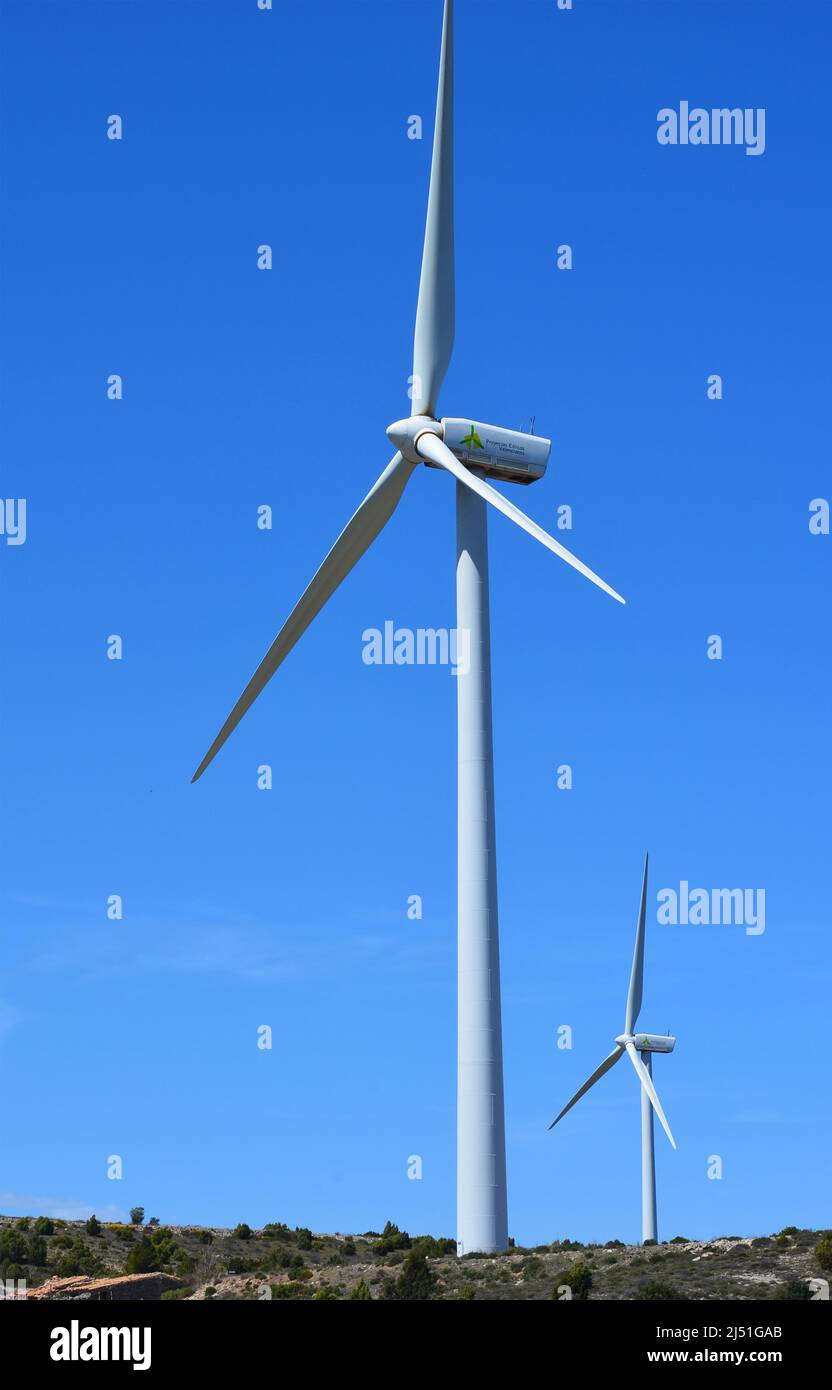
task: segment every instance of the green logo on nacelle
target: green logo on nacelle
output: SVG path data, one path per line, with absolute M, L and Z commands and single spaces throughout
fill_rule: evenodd
M 472 449 L 477 448 L 482 449 L 484 446 L 472 422 L 469 434 L 462 438 L 462 444 L 469 445 Z

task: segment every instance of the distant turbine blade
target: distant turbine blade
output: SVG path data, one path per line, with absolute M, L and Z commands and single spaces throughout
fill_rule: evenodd
M 595 1083 L 607 1072 L 611 1069 L 624 1053 L 624 1047 L 618 1046 L 614 1050 L 595 1071 L 568 1103 L 555 1118 L 549 1126 L 550 1131 L 559 1121 Z
M 434 416 L 439 394 L 451 357 L 455 328 L 454 230 L 453 187 L 453 0 L 445 0 L 445 4 L 430 183 L 414 342 L 412 397 L 412 414 Z
M 192 778 L 194 782 L 200 777 L 265 685 L 320 611 L 390 518 L 415 467 L 398 452 L 358 508 L 334 544 L 246 687 Z
M 626 1050 L 629 1057 L 659 1119 L 674 1150 L 676 1145 L 668 1123 L 661 1105 L 650 1075 L 640 1058 L 633 1042 L 631 1041 L 626 1044 Z
M 641 1008 L 643 993 L 643 977 L 646 901 L 648 874 L 648 857 L 646 853 L 639 913 L 626 1010 L 624 1032 L 632 1035 Z
M 430 433 L 423 433 L 417 440 L 416 449 L 421 456 L 446 469 L 458 480 L 494 506 L 559 557 L 623 605 L 626 601 L 595 573 L 499 492 L 459 462 L 442 440 Z

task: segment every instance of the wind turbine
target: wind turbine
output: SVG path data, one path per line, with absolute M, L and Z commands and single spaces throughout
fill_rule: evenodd
M 458 1252 L 505 1250 L 508 1242 L 494 803 L 486 502 L 623 604 L 624 600 L 597 575 L 483 479 L 490 477 L 527 484 L 544 475 L 551 441 L 461 417 L 437 419 L 438 395 L 451 358 L 455 327 L 453 180 L 453 2 L 445 0 L 430 185 L 415 328 L 410 417 L 393 423 L 386 431 L 397 452 L 341 533 L 275 639 L 197 769 L 193 781 L 198 780 L 262 689 L 390 518 L 418 464 L 445 470 L 456 480 L 457 534 L 457 631 L 470 634 L 470 660 L 457 681 L 458 732 Z
M 642 1240 L 657 1241 L 656 1187 L 655 1177 L 653 1110 L 658 1117 L 674 1150 L 676 1145 L 652 1080 L 652 1053 L 672 1053 L 676 1040 L 673 1036 L 636 1033 L 635 1027 L 642 1004 L 646 900 L 648 875 L 648 858 L 646 854 L 640 905 L 623 1032 L 615 1039 L 616 1047 L 549 1125 L 550 1131 L 588 1090 L 627 1053 L 640 1081 L 642 1130 Z

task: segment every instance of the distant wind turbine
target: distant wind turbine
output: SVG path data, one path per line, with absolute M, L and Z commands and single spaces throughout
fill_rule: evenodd
M 627 1053 L 640 1081 L 642 1128 L 642 1240 L 657 1241 L 657 1217 L 654 1148 L 653 1109 L 658 1117 L 674 1150 L 676 1145 L 652 1080 L 652 1053 L 672 1053 L 677 1039 L 670 1036 L 634 1032 L 642 1003 L 643 985 L 646 901 L 648 874 L 648 858 L 646 854 L 634 952 L 626 1007 L 624 1032 L 615 1039 L 616 1047 L 602 1063 L 549 1125 L 550 1131 L 588 1090 Z
M 470 635 L 470 657 L 465 674 L 458 673 L 458 1253 L 503 1250 L 508 1244 L 492 735 L 489 602 L 486 502 L 618 601 L 625 601 L 598 576 L 483 478 L 530 484 L 544 475 L 552 443 L 547 439 L 464 418 L 436 418 L 438 397 L 451 357 L 455 331 L 453 131 L 453 2 L 445 0 L 430 184 L 415 329 L 410 417 L 392 423 L 386 431 L 397 452 L 333 545 L 238 700 L 194 774 L 198 780 L 262 689 L 390 518 L 418 464 L 447 471 L 456 481 L 457 537 L 457 632 Z M 432 563 L 429 537 L 423 537 L 423 562 Z M 348 428 L 341 441 L 355 441 Z

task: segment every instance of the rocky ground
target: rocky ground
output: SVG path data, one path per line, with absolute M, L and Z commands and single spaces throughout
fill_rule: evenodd
M 56 1219 L 0 1217 L 0 1279 L 25 1279 L 30 1296 L 59 1298 L 136 1297 L 125 1285 L 107 1284 L 124 1276 L 160 1272 L 168 1278 L 131 1283 L 141 1297 L 226 1300 L 259 1299 L 550 1300 L 568 1287 L 573 1297 L 597 1300 L 749 1300 L 811 1297 L 809 1280 L 830 1279 L 830 1237 L 791 1227 L 778 1234 L 754 1238 L 724 1237 L 706 1241 L 677 1240 L 653 1247 L 561 1241 L 526 1249 L 514 1248 L 501 1255 L 456 1257 L 453 1241 L 411 1236 L 393 1227 L 353 1236 L 319 1234 L 274 1223 L 262 1230 L 148 1226 L 61 1221 Z

